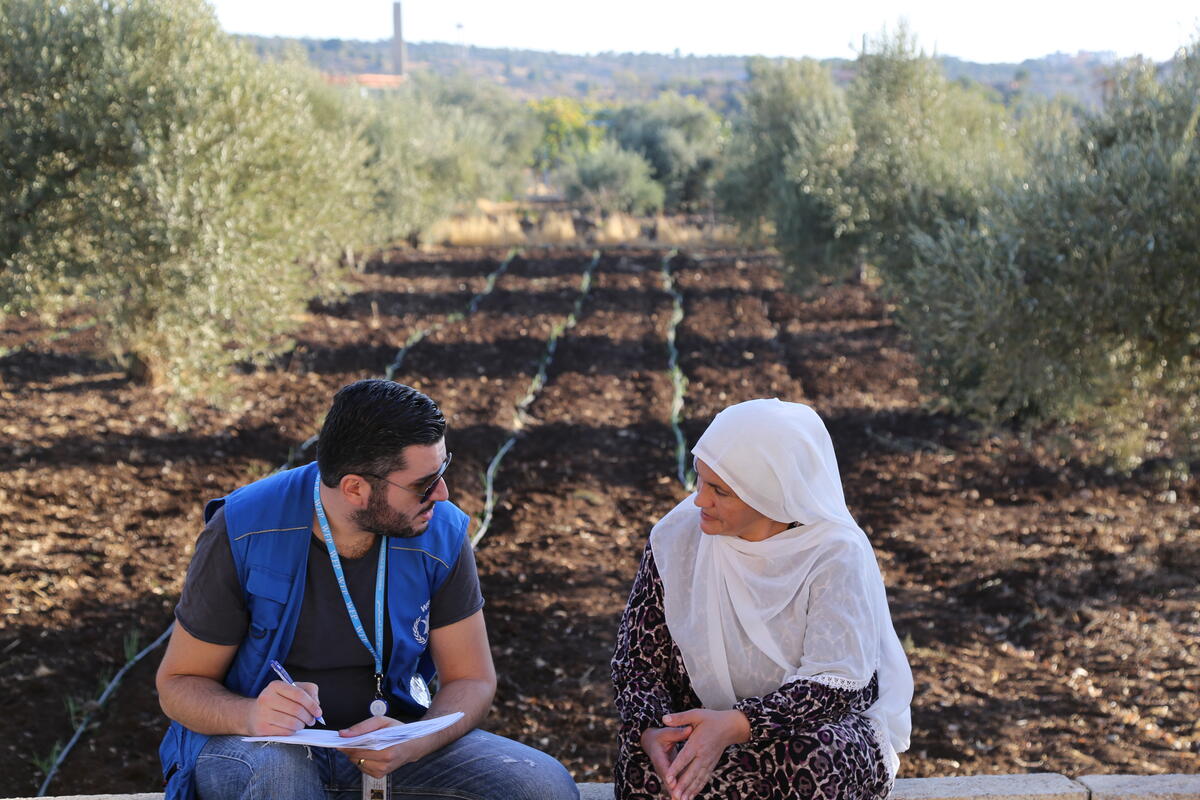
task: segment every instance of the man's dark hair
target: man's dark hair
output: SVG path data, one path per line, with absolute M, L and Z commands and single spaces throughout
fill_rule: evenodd
M 322 480 L 327 486 L 336 487 L 346 474 L 385 476 L 404 467 L 403 449 L 411 445 L 432 445 L 443 439 L 446 425 L 445 418 L 436 404 L 424 394 L 408 386 L 388 380 L 373 379 L 357 381 L 342 388 L 336 393 L 319 435 L 317 446 L 317 458 Z

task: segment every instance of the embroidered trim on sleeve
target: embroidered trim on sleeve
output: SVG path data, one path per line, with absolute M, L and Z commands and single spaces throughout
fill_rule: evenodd
M 819 684 L 827 687 L 847 691 L 860 691 L 870 684 L 871 679 L 857 680 L 835 675 L 822 674 L 811 676 L 791 676 L 788 681 L 806 681 Z

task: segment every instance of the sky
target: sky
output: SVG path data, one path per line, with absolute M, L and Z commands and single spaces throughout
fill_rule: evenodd
M 873 37 L 904 19 L 926 51 L 983 63 L 1017 62 L 1058 52 L 1110 51 L 1121 57 L 1143 55 L 1160 62 L 1200 35 L 1200 4 L 1193 0 L 1144 0 L 1106 3 L 1101 0 L 954 0 L 821 0 L 815 3 L 798 0 L 607 0 L 601 3 L 560 0 L 402 0 L 403 33 L 407 42 L 446 42 L 484 47 L 527 49 L 583 54 L 609 51 L 671 53 L 677 49 L 684 55 L 753 55 L 852 59 L 861 47 L 864 34 Z M 392 0 L 209 0 L 227 32 L 295 37 L 379 40 L 392 36 Z

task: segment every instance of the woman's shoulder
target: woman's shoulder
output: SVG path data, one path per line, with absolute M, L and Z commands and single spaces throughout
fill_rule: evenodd
M 873 548 L 862 531 L 848 526 L 832 524 L 820 531 L 820 541 L 816 546 L 813 554 L 818 561 L 838 561 L 846 563 L 856 563 L 867 560 L 874 560 Z
M 699 529 L 699 511 L 688 498 L 679 504 L 656 523 L 650 533 L 647 552 L 655 568 L 662 574 L 664 569 L 669 573 L 682 571 L 687 572 L 697 556 L 698 547 L 701 536 Z
M 692 538 L 692 534 L 697 532 L 699 525 L 699 510 L 691 501 L 690 497 L 678 504 L 655 524 L 651 530 L 650 537 L 650 544 L 655 545 L 661 542 L 676 542 Z

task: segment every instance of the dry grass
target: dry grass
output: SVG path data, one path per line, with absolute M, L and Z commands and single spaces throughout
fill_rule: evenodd
M 593 233 L 594 244 L 605 246 L 609 246 L 630 243 L 642 243 L 642 226 L 639 220 L 624 214 L 611 214 L 601 221 Z
M 579 237 L 572 218 L 568 212 L 549 212 L 543 216 L 531 231 L 529 239 L 530 243 L 549 244 L 566 244 L 578 241 Z
M 511 246 L 525 243 L 526 239 L 518 217 L 511 213 L 495 215 L 473 214 L 469 216 L 455 217 L 435 223 L 424 237 L 428 243 L 455 246 Z
M 676 246 L 734 246 L 738 241 L 738 233 L 735 227 L 724 223 L 714 223 L 704 226 L 697 225 L 683 219 L 659 215 L 655 220 L 655 240 L 661 244 Z
M 550 245 L 670 247 L 691 246 L 735 246 L 738 232 L 730 225 L 691 217 L 659 215 L 651 218 L 641 218 L 623 214 L 591 215 L 581 216 L 580 212 L 567 209 L 527 209 L 514 202 L 497 203 L 481 200 L 469 211 L 436 223 L 422 238 L 428 246 L 495 246 Z

